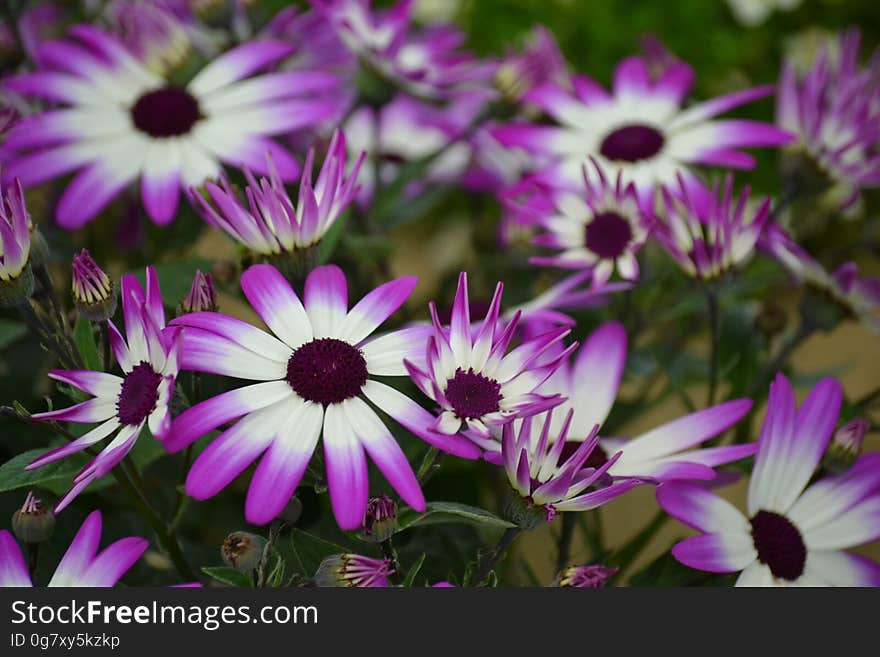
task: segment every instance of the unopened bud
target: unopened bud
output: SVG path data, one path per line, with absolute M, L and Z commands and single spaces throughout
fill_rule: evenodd
M 389 587 L 388 576 L 394 572 L 390 561 L 386 559 L 376 559 L 354 554 L 337 554 L 325 558 L 319 566 L 314 578 L 315 584 L 320 587 Z
M 827 470 L 837 473 L 847 470 L 855 461 L 861 453 L 865 436 L 870 426 L 870 422 L 866 418 L 857 417 L 844 425 L 837 430 L 823 458 L 823 465 Z
M 397 508 L 396 503 L 383 493 L 377 497 L 371 498 L 368 503 L 363 526 L 360 535 L 363 540 L 375 543 L 380 543 L 391 537 L 396 531 L 398 527 Z
M 555 511 L 552 507 L 548 508 L 542 505 L 535 505 L 530 498 L 525 498 L 512 488 L 508 488 L 502 508 L 502 514 L 506 520 L 510 521 L 521 529 L 528 531 L 532 530 L 552 520 L 555 515 Z
M 608 579 L 618 572 L 619 568 L 615 567 L 607 567 L 599 564 L 586 566 L 575 566 L 567 568 L 558 574 L 554 583 L 557 587 L 573 587 L 602 588 L 605 586 Z
M 112 317 L 117 307 L 117 290 L 113 282 L 109 277 L 98 265 L 87 250 L 83 249 L 80 253 L 74 256 L 71 264 L 72 272 L 72 296 L 77 309 L 84 317 L 95 322 L 102 322 Z
M 279 513 L 278 518 L 279 519 L 289 526 L 295 525 L 299 520 L 302 514 L 303 508 L 301 500 L 295 495 L 294 495 L 285 506 L 283 510 Z
M 266 543 L 263 537 L 245 531 L 236 531 L 228 535 L 221 546 L 221 555 L 224 563 L 242 572 L 249 572 L 255 569 L 261 560 Z
M 190 291 L 181 302 L 180 308 L 181 314 L 185 314 L 205 311 L 216 312 L 218 309 L 215 286 L 211 274 L 202 272 L 197 269 Z
M 56 521 L 51 509 L 43 505 L 41 500 L 29 492 L 22 507 L 15 511 L 12 517 L 12 527 L 14 535 L 21 541 L 28 544 L 37 544 L 47 541 L 54 532 Z

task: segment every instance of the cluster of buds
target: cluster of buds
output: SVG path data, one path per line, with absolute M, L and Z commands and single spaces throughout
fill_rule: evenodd
M 11 523 L 14 535 L 25 544 L 34 545 L 47 541 L 53 534 L 56 522 L 55 517 L 51 509 L 43 504 L 31 491 L 27 495 L 22 507 L 14 512 Z
M 209 311 L 214 312 L 218 311 L 217 295 L 212 276 L 197 270 L 190 291 L 181 302 L 180 309 L 180 314 L 184 314 Z
M 572 566 L 561 571 L 557 576 L 554 582 L 554 586 L 563 587 L 604 588 L 609 578 L 618 572 L 619 568 L 615 567 L 607 567 L 603 565 L 597 564 L 596 565 L 578 566 Z
M 104 321 L 112 317 L 117 307 L 117 288 L 109 277 L 98 265 L 87 250 L 83 249 L 80 253 L 74 256 L 72 262 L 72 294 L 75 305 L 78 311 L 89 320 L 96 322 Z
M 354 554 L 336 554 L 325 558 L 319 566 L 314 578 L 315 584 L 320 587 L 389 587 L 388 577 L 394 572 L 391 561 L 387 559 L 377 559 Z
M 368 503 L 363 526 L 360 533 L 360 537 L 367 542 L 380 543 L 391 537 L 398 529 L 397 507 L 396 503 L 383 493 L 377 497 L 371 498 Z

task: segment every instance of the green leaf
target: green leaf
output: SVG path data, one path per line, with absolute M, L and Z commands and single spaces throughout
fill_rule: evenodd
M 0 493 L 23 488 L 38 487 L 46 489 L 59 495 L 68 489 L 75 474 L 85 466 L 89 457 L 85 454 L 75 454 L 61 460 L 31 471 L 23 469 L 35 459 L 50 450 L 46 448 L 37 448 L 19 454 L 0 466 Z
M 201 571 L 219 582 L 235 587 L 253 587 L 252 578 L 247 574 L 230 567 L 202 567 Z
M 12 320 L 4 319 L 0 319 L 0 350 L 4 349 L 23 337 L 28 333 L 27 327 L 24 323 Z
M 348 217 L 348 213 L 346 213 L 335 221 L 317 244 L 318 260 L 320 264 L 324 264 L 329 261 L 343 233 L 343 229 Z
M 197 269 L 204 271 L 210 271 L 212 265 L 211 261 L 201 258 L 190 258 L 174 262 L 155 265 L 155 269 L 158 277 L 163 299 L 166 306 L 173 307 L 186 296 L 190 289 Z M 132 272 L 144 286 L 145 284 L 145 271 L 142 269 Z
M 79 353 L 82 358 L 86 369 L 98 371 L 103 370 L 95 339 L 93 327 L 90 321 L 81 314 L 77 319 L 73 332 L 73 338 Z
M 511 528 L 515 525 L 483 509 L 467 505 L 449 502 L 429 502 L 425 513 L 419 513 L 411 509 L 405 509 L 400 512 L 398 519 L 398 532 L 417 525 L 427 525 L 445 523 L 460 523 L 489 526 L 501 528 Z
M 294 528 L 290 536 L 295 557 L 298 561 L 301 573 L 308 577 L 313 576 L 321 563 L 326 557 L 337 554 L 343 554 L 349 552 L 347 548 L 301 530 Z
M 426 553 L 423 552 L 413 565 L 409 569 L 403 583 L 403 587 L 412 587 L 413 583 L 421 568 L 426 558 Z

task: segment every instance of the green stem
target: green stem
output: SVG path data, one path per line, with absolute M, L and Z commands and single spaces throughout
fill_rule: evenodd
M 580 514 L 582 521 L 582 527 L 585 540 L 590 550 L 590 559 L 593 561 L 599 561 L 603 558 L 605 553 L 602 522 L 600 509 L 597 509 Z
M 474 579 L 475 586 L 481 586 L 485 584 L 490 574 L 513 541 L 523 531 L 519 526 L 506 529 L 492 550 L 483 561 L 477 574 Z
M 438 471 L 445 455 L 445 453 L 434 447 L 430 447 L 426 453 L 418 470 L 417 477 L 420 484 L 423 485 Z
M 402 582 L 405 578 L 406 574 L 401 565 L 397 551 L 393 544 L 391 536 L 379 544 L 384 558 L 390 561 L 394 570 L 394 579 Z
M 712 287 L 708 285 L 705 289 L 710 331 L 709 385 L 707 395 L 707 407 L 714 404 L 718 384 L 719 364 L 720 338 L 720 324 L 719 301 L 717 291 Z
M 577 516 L 573 513 L 562 513 L 562 528 L 558 543 L 556 567 L 557 572 L 563 570 L 568 564 L 572 540 L 577 522 Z
M 49 303 L 49 310 L 56 324 L 57 334 L 63 338 L 63 343 L 66 348 L 72 366 L 82 368 L 83 364 L 73 338 L 67 318 L 62 309 L 54 288 L 52 279 L 47 266 L 44 264 L 34 269 L 35 276 L 39 282 Z

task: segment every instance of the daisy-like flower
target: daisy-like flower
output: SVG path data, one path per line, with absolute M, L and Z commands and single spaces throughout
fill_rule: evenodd
M 720 192 L 717 186 L 710 195 L 692 193 L 681 178 L 677 189 L 662 188 L 665 210 L 656 224 L 655 237 L 686 274 L 695 278 L 710 280 L 718 277 L 728 270 L 741 264 L 753 255 L 760 236 L 769 216 L 770 198 L 765 198 L 755 210 L 748 207 L 750 187 L 746 185 L 737 199 L 733 196 L 733 176 L 728 175 Z
M 340 554 L 329 556 L 321 562 L 314 578 L 315 584 L 320 587 L 390 587 L 388 577 L 395 572 L 390 561 L 386 559 L 377 559 L 355 554 Z
M 582 166 L 588 156 L 594 156 L 611 179 L 621 172 L 623 186 L 634 183 L 640 200 L 650 206 L 656 187 L 675 183 L 679 172 L 689 185 L 702 186 L 690 167 L 694 165 L 718 165 L 730 168 L 754 168 L 753 157 L 738 149 L 745 147 L 776 146 L 789 142 L 793 137 L 776 126 L 749 120 L 714 120 L 715 116 L 736 107 L 771 94 L 774 88 L 770 85 L 740 91 L 683 108 L 683 102 L 692 85 L 694 72 L 684 61 L 671 63 L 657 80 L 652 80 L 647 60 L 629 56 L 615 69 L 612 94 L 594 80 L 581 76 L 573 76 L 573 92 L 551 82 L 529 91 L 524 98 L 551 116 L 559 125 L 511 124 L 495 128 L 495 137 L 503 144 L 524 149 L 537 158 L 541 178 L 558 187 L 569 188 L 579 186 Z
M 661 482 L 677 479 L 710 480 L 715 477 L 714 467 L 747 457 L 757 450 L 756 443 L 696 449 L 703 442 L 719 435 L 740 420 L 751 408 L 752 402 L 745 398 L 722 403 L 673 420 L 629 440 L 616 437 L 602 437 L 588 456 L 587 465 L 596 468 L 608 465 L 607 474 L 611 480 L 631 478 L 653 479 Z M 550 429 L 550 442 L 568 441 L 562 452 L 564 456 L 579 448 L 579 443 L 597 426 L 601 427 L 609 415 L 619 388 L 627 355 L 627 337 L 623 326 L 616 322 L 609 322 L 594 330 L 584 342 L 571 362 L 564 360 L 537 393 L 561 396 L 565 400 L 553 411 Z M 573 412 L 572 427 L 566 438 L 562 438 L 564 417 L 568 411 Z M 489 455 L 489 460 L 497 461 L 498 457 Z
M 498 284 L 484 321 L 476 328 L 471 324 L 466 273 L 461 272 L 448 329 L 440 323 L 435 303 L 429 305 L 434 330 L 428 342 L 425 369 L 411 359 L 404 361 L 412 379 L 423 393 L 439 405 L 440 414 L 430 423 L 430 430 L 450 437 L 460 432 L 483 449 L 497 448 L 497 442 L 493 437 L 491 427 L 498 427 L 515 419 L 538 413 L 558 403 L 559 398 L 535 393 L 536 388 L 545 381 L 576 346 L 572 345 L 551 360 L 541 362 L 540 356 L 570 333 L 570 328 L 560 327 L 530 339 L 506 354 L 522 313 L 518 311 L 508 322 L 499 317 L 503 284 Z
M 107 320 L 114 315 L 117 307 L 117 290 L 114 283 L 95 261 L 87 249 L 83 249 L 79 254 L 74 255 L 71 265 L 71 288 L 73 299 L 78 311 L 92 321 L 98 322 Z
M 17 178 L 4 195 L 2 182 L 0 182 L 0 306 L 15 305 L 30 297 L 34 287 L 34 278 L 29 264 L 31 248 L 31 219 L 26 207 L 24 195 L 21 183 Z
M 217 57 L 182 88 L 151 72 L 114 37 L 93 26 L 81 25 L 71 28 L 69 39 L 43 43 L 39 49 L 40 70 L 9 78 L 4 85 L 14 92 L 58 102 L 63 106 L 20 120 L 9 134 L 2 151 L 10 175 L 18 176 L 27 187 L 79 169 L 59 200 L 56 216 L 60 225 L 71 230 L 88 222 L 129 184 L 139 180 L 143 205 L 154 222 L 165 225 L 175 217 L 181 187 L 197 185 L 220 174 L 221 162 L 237 167 L 245 164 L 258 173 L 266 173 L 266 153 L 270 152 L 282 178 L 291 181 L 300 169 L 293 156 L 268 137 L 317 123 L 334 109 L 315 93 L 335 87 L 337 78 L 319 71 L 290 71 L 247 77 L 292 53 L 293 45 L 267 40 L 249 42 Z
M 509 505 L 507 511 L 510 518 L 525 530 L 537 526 L 540 517 L 535 514 L 536 509 L 550 523 L 558 512 L 588 510 L 598 508 L 646 481 L 639 478 L 629 478 L 602 486 L 609 469 L 620 457 L 620 451 L 600 466 L 588 466 L 589 455 L 598 447 L 598 425 L 594 426 L 574 451 L 564 455 L 566 440 L 574 412 L 569 408 L 557 435 L 551 436 L 553 409 L 539 417 L 531 416 L 524 419 L 518 429 L 511 422 L 502 428 L 502 461 L 511 487 L 520 497 L 519 504 Z M 543 420 L 542 428 L 532 427 L 535 420 Z
M 842 550 L 880 538 L 880 454 L 864 455 L 845 473 L 823 477 L 808 485 L 834 432 L 842 399 L 841 385 L 832 378 L 818 382 L 798 410 L 791 384 L 781 373 L 771 386 L 767 413 L 762 429 L 748 492 L 748 516 L 704 487 L 681 483 L 661 485 L 657 493 L 658 501 L 669 514 L 704 533 L 676 544 L 672 554 L 681 562 L 695 569 L 723 573 L 741 572 L 737 586 L 880 586 L 880 563 Z
M 489 85 L 497 64 L 489 61 L 480 61 L 460 49 L 465 39 L 464 34 L 450 24 L 434 24 L 417 31 L 411 30 L 411 12 L 414 0 L 401 0 L 387 10 L 373 11 L 370 0 L 314 0 L 314 4 L 322 11 L 347 47 L 382 75 L 401 86 L 412 95 L 431 99 L 446 98 L 464 89 Z
M 620 568 L 614 567 L 609 567 L 599 564 L 594 565 L 578 566 L 574 566 L 567 568 L 559 573 L 555 581 L 555 586 L 564 587 L 603 588 L 608 579 L 618 572 Z
M 125 340 L 113 323 L 108 320 L 107 324 L 113 353 L 123 372 L 122 376 L 92 370 L 54 370 L 49 373 L 50 377 L 91 394 L 93 398 L 70 407 L 32 415 L 33 419 L 100 424 L 70 443 L 49 451 L 33 461 L 25 470 L 36 469 L 86 449 L 113 435 L 112 440 L 74 477 L 72 489 L 61 498 L 55 508 L 56 513 L 64 508 L 93 481 L 105 475 L 129 453 L 147 425 L 153 437 L 162 440 L 167 434 L 171 424 L 169 406 L 178 370 L 178 361 L 181 343 L 180 329 L 165 329 L 165 315 L 156 270 L 149 266 L 146 271 L 146 294 L 135 276 L 128 274 L 122 278 L 121 293 L 126 335 Z
M 639 268 L 635 254 L 647 238 L 649 220 L 640 209 L 634 185 L 622 185 L 620 172 L 615 182 L 610 181 L 597 163 L 593 159 L 596 175 L 591 178 L 584 169 L 585 192 L 575 193 L 567 191 L 552 194 L 556 212 L 537 221 L 546 231 L 532 239 L 533 244 L 562 250 L 557 255 L 532 257 L 530 261 L 536 264 L 580 269 L 592 268 L 596 286 L 604 284 L 616 269 L 622 278 L 632 281 L 638 278 Z
M 147 540 L 137 537 L 126 537 L 111 544 L 98 553 L 102 527 L 101 513 L 95 510 L 86 519 L 75 536 L 49 582 L 48 587 L 113 587 L 141 556 L 149 545 Z M 0 587 L 32 587 L 33 583 L 21 551 L 13 536 L 7 530 L 0 530 Z
M 859 70 L 860 32 L 853 29 L 840 34 L 837 44 L 829 44 L 820 50 L 807 73 L 800 79 L 792 61 L 783 62 L 777 97 L 777 120 L 782 127 L 797 135 L 797 142 L 792 145 L 792 150 L 805 153 L 823 173 L 842 189 L 842 210 L 858 202 L 862 188 L 880 187 L 880 156 L 877 152 L 880 141 L 880 131 L 876 128 L 880 120 L 880 69 L 877 65 L 877 52 L 869 66 Z
M 338 131 L 333 137 L 326 157 L 317 179 L 313 185 L 312 172 L 314 149 L 308 152 L 300 184 L 297 204 L 293 203 L 272 160 L 268 160 L 269 177 L 256 180 L 248 169 L 244 170 L 249 184 L 245 191 L 249 206 L 243 206 L 229 182 L 224 177 L 220 186 L 208 182 L 205 187 L 212 204 L 196 190 L 190 190 L 189 197 L 203 218 L 211 225 L 222 230 L 256 254 L 266 257 L 273 257 L 305 249 L 317 243 L 337 220 L 357 192 L 356 181 L 365 153 L 361 153 L 346 177 L 346 143 L 344 134 Z
M 399 278 L 375 289 L 349 310 L 346 278 L 338 267 L 330 265 L 313 269 L 305 283 L 304 303 L 274 266 L 253 265 L 242 274 L 241 285 L 246 297 L 274 335 L 226 315 L 215 313 L 196 313 L 178 318 L 172 323 L 185 327 L 181 367 L 260 382 L 226 392 L 189 408 L 175 419 L 165 448 L 176 452 L 227 421 L 243 418 L 221 433 L 197 458 L 186 480 L 186 493 L 199 500 L 215 495 L 265 452 L 250 484 L 245 506 L 246 519 L 253 524 L 266 524 L 279 514 L 294 492 L 322 435 L 330 498 L 337 521 L 344 530 L 357 529 L 363 521 L 368 498 L 367 454 L 410 507 L 424 510 L 425 504 L 421 489 L 401 448 L 364 397 L 412 432 L 438 448 L 473 459 L 480 454 L 466 439 L 429 432 L 432 416 L 405 395 L 371 377 L 406 375 L 402 359 L 423 356 L 429 327 L 403 329 L 370 339 L 370 335 L 403 304 L 417 283 L 414 277 Z

